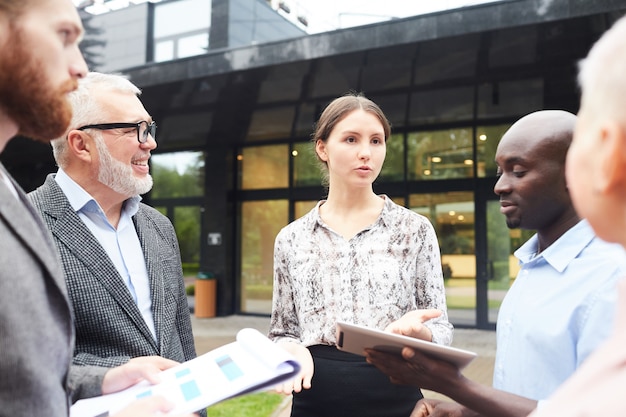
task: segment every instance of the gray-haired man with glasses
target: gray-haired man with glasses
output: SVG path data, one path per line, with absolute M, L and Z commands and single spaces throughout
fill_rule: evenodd
M 184 286 L 178 242 L 171 222 L 156 210 L 142 203 L 140 195 L 149 191 L 152 186 L 148 163 L 152 151 L 157 145 L 155 141 L 156 125 L 139 99 L 140 90 L 124 77 L 117 75 L 90 73 L 79 81 L 78 89 L 69 95 L 73 116 L 69 128 L 63 136 L 52 141 L 54 157 L 59 167 L 58 173 L 49 175 L 44 184 L 28 196 L 40 212 L 60 252 L 69 293 L 74 308 L 76 328 L 75 364 L 113 367 L 139 356 L 156 355 L 182 362 L 196 357 L 189 311 Z

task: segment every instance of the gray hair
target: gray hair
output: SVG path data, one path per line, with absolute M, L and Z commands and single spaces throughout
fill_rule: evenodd
M 622 17 L 594 44 L 586 58 L 579 62 L 578 82 L 582 90 L 582 105 L 589 101 L 593 102 L 587 109 L 616 118 L 622 122 L 626 122 L 623 109 L 626 104 L 626 54 L 626 17 Z
M 98 101 L 94 91 L 98 89 L 123 93 L 133 94 L 139 96 L 142 91 L 124 76 L 119 74 L 106 74 L 95 72 L 90 72 L 83 78 L 79 80 L 77 89 L 68 95 L 68 99 L 71 105 L 73 113 L 72 119 L 68 128 L 63 136 L 55 139 L 51 142 L 54 158 L 58 166 L 62 168 L 66 167 L 68 162 L 68 156 L 67 135 L 70 131 L 85 125 L 101 122 L 97 119 L 106 111 Z M 93 135 L 95 140 L 101 140 L 102 136 L 98 135 Z

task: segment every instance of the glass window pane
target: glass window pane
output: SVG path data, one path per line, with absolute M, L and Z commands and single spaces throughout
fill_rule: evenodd
M 544 97 L 544 84 L 543 79 L 535 78 L 534 79 L 503 81 L 478 85 L 478 117 L 482 118 L 523 115 L 535 111 L 543 109 Z
M 302 80 L 305 75 L 308 74 L 310 64 L 306 61 L 293 64 L 285 64 L 278 66 L 274 66 L 265 71 L 267 75 L 265 75 L 261 83 L 258 103 L 266 103 L 287 100 L 296 100 L 301 96 Z
M 174 226 L 179 244 L 181 257 L 184 269 L 196 270 L 199 266 L 200 258 L 201 228 L 201 206 L 178 206 L 174 208 Z
M 470 192 L 447 192 L 449 193 L 413 194 L 409 196 L 409 208 L 429 218 L 433 224 L 439 241 L 449 317 L 453 324 L 475 325 L 476 293 L 476 270 L 474 220 L 474 194 Z
M 503 125 L 485 126 L 481 126 L 477 127 L 476 147 L 477 147 L 477 177 L 495 177 L 496 175 L 497 167 L 495 163 L 495 154 L 499 141 L 503 135 L 510 126 L 510 124 L 501 124 Z
M 180 149 L 183 147 L 204 145 L 209 137 L 209 133 L 212 127 L 213 113 L 206 111 L 202 111 L 192 112 L 190 111 L 184 114 L 175 114 L 166 116 L 162 119 L 158 120 L 157 140 L 159 147 L 158 149 L 161 151 L 173 148 Z
M 500 212 L 500 204 L 497 200 L 487 202 L 486 212 L 487 232 L 487 259 L 489 263 L 487 272 L 488 284 L 488 290 L 489 322 L 495 323 L 503 299 L 518 273 L 520 268 L 518 259 L 512 254 L 536 232 L 532 230 L 507 229 L 505 218 Z
M 271 313 L 273 278 L 273 251 L 275 238 L 278 233 L 288 222 L 288 200 L 268 200 L 266 201 L 257 201 L 243 202 L 241 208 L 241 308 L 242 312 L 267 314 Z
M 203 33 L 194 35 L 182 37 L 178 39 L 178 47 L 177 54 L 176 58 L 182 58 L 186 57 L 199 55 L 207 53 L 209 42 L 208 33 Z
M 407 104 L 408 102 L 408 94 L 399 94 L 379 96 L 375 94 L 367 95 L 367 97 L 374 101 L 382 110 L 392 125 L 392 131 L 399 127 L 405 126 Z
M 361 83 L 363 91 L 377 91 L 410 86 L 411 76 L 412 58 L 414 55 L 416 46 L 414 45 L 394 47 L 368 51 L 366 61 L 362 68 Z
M 174 59 L 174 40 L 165 40 L 161 41 L 155 42 L 155 46 L 154 57 L 155 62 L 160 62 Z
M 253 113 L 248 132 L 247 139 L 252 140 L 287 138 L 291 136 L 291 128 L 293 123 L 295 112 L 294 107 L 285 107 L 270 109 L 265 109 L 257 110 Z
M 313 209 L 316 205 L 318 202 L 318 200 L 312 200 L 308 201 L 296 201 L 294 204 L 295 219 L 297 219 L 303 216 Z
M 316 157 L 314 147 L 312 142 L 306 142 L 302 143 L 297 143 L 293 145 L 292 157 L 293 159 L 293 182 L 294 186 L 311 186 L 320 185 L 322 177 L 320 163 Z
M 409 180 L 431 180 L 457 178 L 468 178 L 473 177 L 473 150 L 472 129 L 451 129 L 435 131 L 410 133 L 407 138 L 408 156 L 407 166 Z
M 496 31 L 491 34 L 491 39 L 489 47 L 488 62 L 490 68 L 507 67 L 531 64 L 537 60 L 538 36 L 537 32 L 540 26 L 538 25 L 529 25 Z
M 311 97 L 334 97 L 342 95 L 352 90 L 357 89 L 359 76 L 363 59 L 363 53 L 356 53 L 358 54 L 342 55 L 337 57 L 325 58 L 319 60 L 316 64 L 316 70 L 312 72 L 313 76 L 312 85 Z
M 471 86 L 416 92 L 411 95 L 411 103 L 409 121 L 410 124 L 421 124 L 452 121 L 463 120 L 470 120 L 473 116 L 473 106 L 474 88 Z
M 475 73 L 480 40 L 480 34 L 473 35 L 465 35 L 461 37 L 445 38 L 427 42 L 420 44 L 417 56 L 417 61 L 415 69 L 415 85 L 421 85 L 428 84 L 434 81 L 468 77 L 472 77 Z
M 288 187 L 288 145 L 274 145 L 270 146 L 249 147 L 243 148 L 240 161 L 241 177 L 241 189 L 255 189 L 284 188 Z
M 316 122 L 327 103 L 305 103 L 300 106 L 295 128 L 295 134 L 299 136 L 305 136 L 309 137 L 313 134 Z
M 378 181 L 384 182 L 397 181 L 404 181 L 404 142 L 403 135 L 399 134 L 392 134 L 386 143 L 386 156 L 384 164 L 378 179 Z
M 200 196 L 204 195 L 204 165 L 205 157 L 204 152 L 178 152 L 152 155 L 150 162 L 152 175 L 154 183 L 151 196 L 153 199 L 162 198 L 185 197 Z
M 154 17 L 154 35 L 155 39 L 207 28 L 207 34 L 209 29 L 211 20 L 211 1 L 203 0 L 181 0 L 179 1 L 155 4 Z

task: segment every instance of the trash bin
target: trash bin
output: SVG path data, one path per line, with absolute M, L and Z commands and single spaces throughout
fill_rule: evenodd
M 216 278 L 210 273 L 199 272 L 195 284 L 195 290 L 194 313 L 196 317 L 201 318 L 215 317 L 216 313 Z

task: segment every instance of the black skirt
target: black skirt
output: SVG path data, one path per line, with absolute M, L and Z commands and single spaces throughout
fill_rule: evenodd
M 409 417 L 416 403 L 423 397 L 419 388 L 393 384 L 389 381 L 389 377 L 384 374 L 375 367 L 366 362 L 364 357 L 340 351 L 333 346 L 316 345 L 309 347 L 314 363 L 314 374 L 310 389 L 304 389 L 299 393 L 294 393 L 291 413 L 293 417 Z

